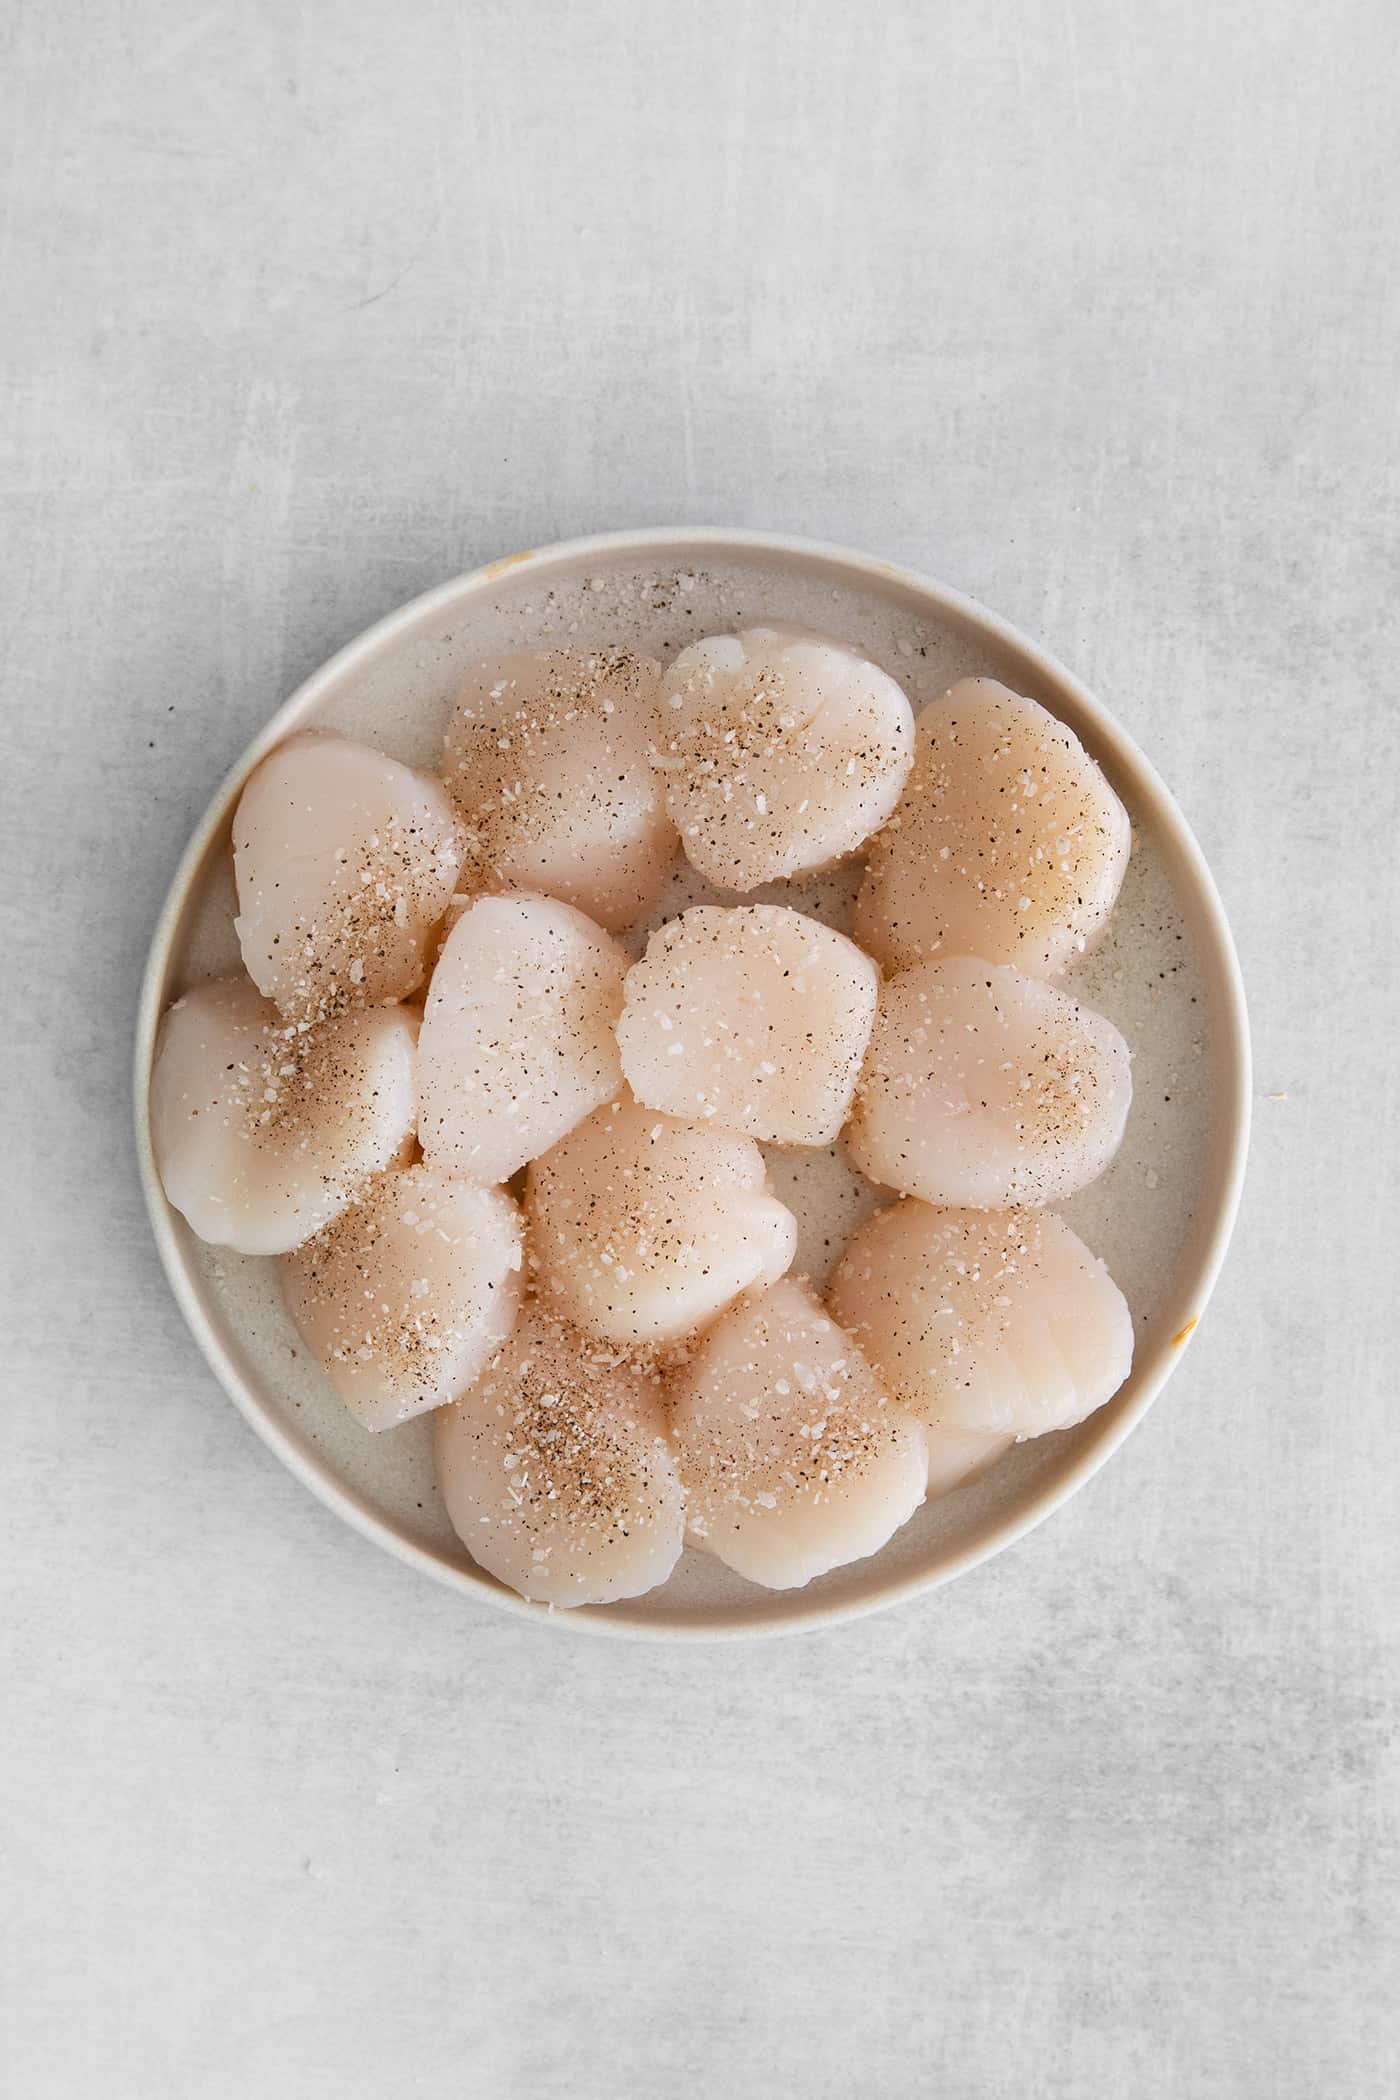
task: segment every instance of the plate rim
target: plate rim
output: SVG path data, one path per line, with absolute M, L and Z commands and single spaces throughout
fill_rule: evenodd
M 1251 1048 L 1243 978 L 1231 929 L 1211 870 L 1186 818 L 1152 763 L 1110 711 L 1047 649 L 980 602 L 914 569 L 832 543 L 748 528 L 671 526 L 584 535 L 497 558 L 431 588 L 381 617 L 327 658 L 281 703 L 220 782 L 182 853 L 153 931 L 138 1002 L 133 1063 L 136 1140 L 141 1184 L 162 1267 L 188 1327 L 219 1383 L 260 1438 L 303 1485 L 362 1536 L 444 1586 L 520 1617 L 611 1638 L 664 1641 L 766 1638 L 844 1624 L 932 1591 L 1007 1549 L 1054 1513 L 1109 1460 L 1144 1416 L 1175 1369 L 1210 1300 L 1231 1239 L 1245 1177 L 1252 1107 Z M 196 879 L 250 772 L 345 677 L 446 610 L 485 594 L 506 575 L 528 568 L 572 567 L 591 557 L 667 557 L 689 549 L 716 560 L 728 550 L 838 569 L 848 582 L 894 584 L 946 621 L 1022 655 L 1049 687 L 1060 687 L 1091 722 L 1176 850 L 1195 893 L 1210 946 L 1201 963 L 1217 977 L 1214 1056 L 1223 1073 L 1215 1133 L 1223 1152 L 1210 1227 L 1189 1271 L 1190 1318 L 1147 1367 L 1137 1365 L 1133 1402 L 1043 1488 L 930 1568 L 908 1571 L 849 1598 L 800 1600 L 801 1593 L 756 1591 L 754 1607 L 722 1607 L 724 1616 L 647 1619 L 618 1604 L 556 1609 L 521 1598 L 482 1570 L 448 1563 L 399 1531 L 293 1438 L 233 1359 L 203 1304 L 156 1169 L 149 1121 L 149 1085 L 156 1038 L 178 939 Z

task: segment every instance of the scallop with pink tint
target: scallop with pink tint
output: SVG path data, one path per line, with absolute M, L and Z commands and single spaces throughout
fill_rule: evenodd
M 837 1327 L 803 1284 L 787 1279 L 746 1293 L 708 1330 L 668 1387 L 673 1441 L 687 1494 L 690 1535 L 737 1572 L 770 1588 L 798 1588 L 829 1570 L 878 1551 L 924 1500 L 928 1471 L 924 1426 L 889 1401 L 852 1340 Z
M 311 1019 L 404 998 L 420 986 L 434 932 L 456 887 L 467 841 L 439 782 L 369 748 L 325 731 L 304 731 L 290 737 L 261 762 L 245 787 L 233 819 L 232 836 L 238 900 L 237 931 L 245 965 L 259 989 L 288 1014 Z
M 174 1003 L 162 1021 L 151 1082 L 150 1109 L 153 1148 L 166 1195 L 201 1238 L 245 1254 L 264 1255 L 290 1251 L 337 1217 L 369 1178 L 406 1155 L 415 1126 L 414 1057 L 417 1018 L 400 1007 L 348 1014 L 314 1027 L 287 1020 L 241 975 L 199 985 Z
M 328 1228 L 283 1263 L 283 1285 L 289 1308 L 335 1391 L 366 1428 L 380 1431 L 454 1399 L 474 1380 L 511 1332 L 520 1298 L 522 1266 L 520 1213 L 506 1192 L 446 1178 L 421 1164 L 384 1173 Z
M 666 1580 L 680 1556 L 684 1539 L 683 1492 L 666 1438 L 666 1415 L 657 1378 L 535 1305 L 525 1310 L 511 1338 L 455 1404 L 440 1411 L 434 1426 L 437 1479 L 454 1529 L 478 1564 L 526 1597 L 562 1607 L 609 1602 L 642 1594 Z
M 855 853 L 894 809 L 913 760 L 913 714 L 902 688 L 885 671 L 835 642 L 791 628 L 767 624 L 694 642 L 674 660 L 663 679 L 662 740 L 658 761 L 665 773 L 667 802 L 691 865 L 721 889 L 745 893 L 769 881 L 813 873 Z
M 855 1237 L 834 1276 L 827 1300 L 831 1315 L 854 1336 L 892 1396 L 927 1424 L 1022 1439 L 1071 1426 L 1102 1406 L 1128 1377 L 1133 1351 L 1132 1321 L 1125 1300 L 1106 1269 L 1060 1217 L 1046 1212 L 936 1209 L 911 1198 L 878 1213 Z
M 597 1337 L 621 1346 L 665 1346 L 680 1341 L 713 1318 L 739 1291 L 781 1275 L 793 1259 L 797 1228 L 791 1213 L 769 1193 L 760 1149 L 747 1138 L 658 1113 L 624 1097 L 590 1116 L 529 1169 L 526 1201 L 531 1253 L 541 1287 L 564 1315 Z
M 846 936 L 786 906 L 741 907 L 697 906 L 651 935 L 644 958 L 626 975 L 625 1008 L 617 1030 L 624 1072 L 637 1100 L 787 1147 L 831 1144 L 846 1117 L 875 1014 L 879 975 L 874 965 Z
M 446 736 L 443 770 L 446 786 L 469 832 L 466 886 L 491 890 L 517 888 L 542 892 L 573 904 L 611 931 L 628 925 L 651 910 L 676 854 L 676 838 L 650 758 L 657 736 L 658 663 L 620 648 L 590 652 L 562 650 L 524 652 L 487 660 L 472 670 L 456 706 Z
M 620 1090 L 623 1081 L 615 1033 L 628 958 L 610 937 L 579 911 L 552 898 L 520 894 L 477 899 L 459 916 L 434 970 L 424 1008 L 418 1059 L 419 1131 L 426 1158 L 441 1170 L 489 1184 L 503 1182 Z
M 1122 804 L 1073 731 L 1037 703 L 988 678 L 965 679 L 922 711 L 917 722 L 917 755 L 894 820 L 873 844 L 853 923 L 854 936 L 888 969 L 947 955 L 977 955 L 1039 977 L 1058 975 L 1102 925 L 1117 899 L 1132 844 L 1129 821 Z
M 1112 1022 L 1048 984 L 973 957 L 911 966 L 886 981 L 847 1133 L 850 1158 L 872 1180 L 933 1203 L 997 1209 L 1061 1202 L 1102 1174 L 1122 1140 L 1132 1096 L 1129 1048 Z

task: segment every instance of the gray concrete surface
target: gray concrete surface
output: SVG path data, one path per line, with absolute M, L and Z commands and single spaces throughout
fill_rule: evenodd
M 1 9 L 4 949 L 11 1048 L 5 1067 L 0 2086 L 21 2100 L 350 2100 L 350 2096 L 942 2095 L 951 2100 L 1377 2100 L 1394 2092 L 1400 1856 L 1396 1300 L 1397 523 L 1396 20 L 1389 0 L 919 5 L 249 1 L 13 0 Z M 184 839 L 222 770 L 293 683 L 376 614 L 482 557 L 578 530 L 670 520 L 771 526 L 852 543 L 923 567 L 1003 610 L 1067 659 L 1130 725 L 1176 788 L 1220 875 L 1252 989 L 1260 1093 L 1252 1174 L 1232 1263 L 1178 1380 L 1112 1467 L 1031 1540 L 922 1607 L 785 1645 L 677 1652 L 553 1640 L 439 1593 L 359 1542 L 289 1479 L 222 1398 L 183 1330 L 149 1246 L 128 1140 L 127 1049 L 143 946 Z

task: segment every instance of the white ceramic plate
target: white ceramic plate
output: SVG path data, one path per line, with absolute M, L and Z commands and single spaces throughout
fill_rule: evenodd
M 281 708 L 222 787 L 188 848 L 156 931 L 141 1001 L 136 1058 L 137 1122 L 144 1184 L 162 1258 L 187 1321 L 216 1375 L 258 1432 L 300 1479 L 367 1537 L 465 1595 L 572 1630 L 649 1637 L 737 1636 L 789 1630 L 857 1615 L 928 1590 L 1008 1545 L 1072 1493 L 1115 1449 L 1165 1382 L 1203 1311 L 1232 1227 L 1244 1168 L 1250 1096 L 1247 1027 L 1239 971 L 1218 896 L 1196 843 L 1162 783 L 1116 723 L 1064 669 L 1002 621 L 922 577 L 852 553 L 766 535 L 678 530 L 604 536 L 509 557 L 414 601 L 341 651 Z M 553 1613 L 520 1599 L 473 1565 L 450 1530 L 433 1484 L 427 1419 L 375 1437 L 352 1422 L 307 1359 L 279 1299 L 274 1264 L 203 1246 L 163 1198 L 148 1141 L 147 1092 L 155 1031 L 164 1006 L 190 983 L 238 964 L 227 844 L 231 814 L 248 771 L 294 727 L 330 724 L 418 765 L 433 766 L 461 672 L 474 657 L 545 642 L 625 643 L 665 658 L 697 635 L 765 618 L 829 631 L 882 664 L 904 683 L 917 707 L 964 673 L 987 672 L 1042 702 L 1078 732 L 1129 807 L 1135 847 L 1122 898 L 1104 939 L 1067 980 L 1122 1027 L 1134 1051 L 1135 1100 L 1125 1143 L 1108 1173 L 1066 1212 L 1122 1285 L 1134 1314 L 1137 1353 L 1132 1377 L 1108 1406 L 1076 1429 L 1017 1447 L 979 1480 L 926 1507 L 881 1553 L 788 1594 L 764 1592 L 691 1549 L 664 1588 L 630 1603 Z M 836 1155 L 770 1155 L 774 1182 L 804 1223 L 798 1266 L 821 1280 L 872 1197 Z M 853 885 L 846 875 L 786 895 L 839 921 Z M 704 894 L 703 884 L 679 874 L 661 917 Z

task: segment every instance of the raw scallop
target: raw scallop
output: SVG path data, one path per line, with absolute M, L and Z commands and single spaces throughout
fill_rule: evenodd
M 836 643 L 786 627 L 760 626 L 695 642 L 675 659 L 663 680 L 661 765 L 665 768 L 667 803 L 690 863 L 721 889 L 746 893 L 768 881 L 813 873 L 855 852 L 894 809 L 914 756 L 913 714 L 903 690 L 888 674 Z
M 770 1588 L 792 1588 L 878 1550 L 923 1502 L 928 1464 L 924 1426 L 888 1400 L 858 1350 L 802 1284 L 788 1279 L 748 1292 L 713 1325 L 669 1386 L 672 1431 L 693 1537 L 737 1572 Z
M 1128 1305 L 1104 1266 L 1057 1215 L 1039 1211 L 939 1210 L 911 1198 L 882 1211 L 857 1234 L 837 1270 L 826 1302 L 833 1317 L 854 1336 L 891 1396 L 928 1424 L 1023 1438 L 1069 1427 L 1104 1404 L 1128 1376 L 1134 1346 Z
M 995 1209 L 1059 1203 L 1102 1173 L 1121 1143 L 1132 1096 L 1129 1048 L 1108 1019 L 1040 980 L 973 958 L 953 958 L 900 971 L 881 987 L 878 1013 L 846 1138 L 851 1159 L 873 1180 L 929 1202 Z
M 202 984 L 175 1002 L 163 1019 L 151 1081 L 150 1113 L 153 1148 L 166 1195 L 203 1239 L 252 1256 L 288 1252 L 332 1221 L 368 1178 L 404 1157 L 415 1130 L 414 1059 L 416 1017 L 400 1007 L 348 1014 L 313 1028 L 285 1020 L 242 975 Z
M 427 1160 L 443 1171 L 488 1184 L 502 1182 L 616 1094 L 623 1084 L 615 1033 L 628 959 L 608 935 L 573 907 L 551 898 L 518 894 L 476 899 L 459 917 L 436 964 L 425 1004 L 418 1059 L 419 1134 Z
M 486 661 L 471 673 L 447 731 L 443 778 L 470 834 L 466 881 L 471 888 L 539 890 L 575 905 L 610 930 L 619 930 L 651 910 L 675 856 L 676 838 L 650 758 L 657 732 L 658 663 L 622 651 L 559 651 L 521 652 Z
M 783 906 L 697 907 L 653 933 L 644 958 L 626 975 L 626 1006 L 618 1030 L 623 1070 L 635 1097 L 648 1105 L 786 1146 L 819 1146 L 833 1142 L 848 1111 L 875 1013 L 879 971 L 854 943 L 816 920 Z
M 523 1314 L 510 1340 L 456 1404 L 441 1411 L 434 1426 L 437 1477 L 454 1529 L 478 1564 L 526 1597 L 564 1607 L 637 1596 L 666 1580 L 679 1557 L 684 1537 L 683 1493 L 665 1436 L 666 1418 L 658 1380 L 534 1305 Z
M 1039 977 L 1057 975 L 1105 921 L 1117 897 L 1131 849 L 1130 825 L 1122 804 L 1074 733 L 1039 704 L 988 678 L 963 679 L 918 716 L 916 760 L 894 820 L 873 844 L 853 923 L 854 936 L 888 969 L 943 955 L 977 955 Z
M 365 1427 L 378 1431 L 453 1400 L 474 1380 L 511 1332 L 521 1292 L 521 1217 L 505 1192 L 445 1178 L 422 1164 L 382 1174 L 332 1225 L 283 1263 L 284 1289 L 291 1312 L 335 1390 Z
M 404 998 L 421 985 L 430 942 L 457 884 L 467 841 L 439 783 L 376 751 L 323 730 L 294 734 L 261 762 L 242 793 L 232 828 L 239 915 L 235 923 L 246 968 L 259 989 L 290 1015 L 311 1019 Z
M 625 1098 L 599 1110 L 531 1166 L 526 1190 L 531 1252 L 542 1285 L 565 1315 L 590 1332 L 617 1345 L 666 1345 L 680 1340 L 715 1316 L 735 1295 L 758 1281 L 775 1281 L 792 1262 L 797 1228 L 791 1213 L 768 1193 L 762 1154 L 750 1139 L 663 1115 Z

